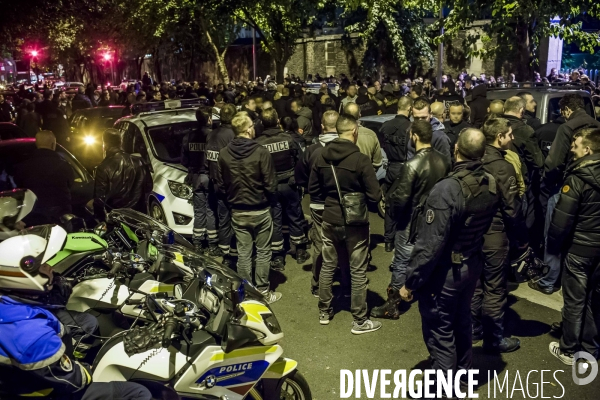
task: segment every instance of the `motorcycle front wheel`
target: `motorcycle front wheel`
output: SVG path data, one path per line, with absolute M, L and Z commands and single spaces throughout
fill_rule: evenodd
M 267 399 L 290 400 L 312 400 L 312 395 L 307 381 L 299 371 L 298 371 L 283 378 L 283 382 L 281 384 L 281 388 L 278 396 L 273 396 L 272 394 L 264 393 L 264 386 L 261 381 L 248 393 L 247 400 L 262 400 Z

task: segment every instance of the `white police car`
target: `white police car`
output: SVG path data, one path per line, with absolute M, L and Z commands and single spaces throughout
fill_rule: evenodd
M 121 130 L 123 137 L 123 149 L 128 153 L 138 155 L 149 165 L 153 182 L 153 188 L 147 204 L 147 211 L 150 216 L 166 224 L 176 232 L 183 235 L 193 235 L 193 208 L 191 202 L 192 194 L 192 188 L 184 183 L 187 173 L 187 169 L 181 165 L 181 144 L 184 136 L 198 128 L 195 113 L 197 107 L 203 105 L 202 100 L 196 99 L 176 100 L 133 105 L 133 115 L 119 119 L 115 124 L 115 128 Z

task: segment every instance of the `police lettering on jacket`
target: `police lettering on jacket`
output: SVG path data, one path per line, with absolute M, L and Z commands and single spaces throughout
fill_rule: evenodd
M 187 135 L 184 137 L 182 158 L 182 164 L 195 173 L 208 173 L 206 150 L 207 129 L 201 129 Z
M 291 136 L 277 129 L 267 129 L 255 140 L 270 152 L 273 160 L 276 173 L 280 174 L 293 171 L 298 157 L 298 150 Z

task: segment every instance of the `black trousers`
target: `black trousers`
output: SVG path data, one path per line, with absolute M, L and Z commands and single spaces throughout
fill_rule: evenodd
M 433 364 L 432 369 L 455 372 L 462 369 L 469 370 L 472 366 L 472 341 L 471 300 L 483 266 L 483 259 L 481 254 L 474 254 L 461 265 L 441 265 L 432 273 L 431 281 L 418 291 L 419 307 L 422 320 L 422 331 L 425 343 L 431 356 Z
M 600 318 L 600 257 L 587 258 L 568 253 L 565 259 L 562 280 L 562 285 L 564 304 L 562 312 L 563 332 L 560 343 L 561 352 L 574 353 L 582 349 L 598 358 L 600 354 L 600 338 L 599 334 Z
M 104 400 L 108 399 L 119 400 L 151 400 L 152 396 L 149 390 L 142 385 L 132 382 L 92 382 L 82 393 L 81 397 L 76 395 L 73 397 L 83 400 Z
M 208 198 L 209 207 L 213 207 L 213 212 L 216 212 L 218 245 L 224 254 L 237 257 L 236 241 L 235 236 L 231 222 L 231 212 L 225 200 L 219 195 L 213 192 L 210 192 Z
M 395 219 L 391 217 L 387 207 L 386 206 L 384 221 L 384 243 L 395 243 L 395 236 L 397 228 Z M 399 176 L 400 172 L 402 163 L 398 162 L 393 162 L 388 165 L 386 173 L 386 182 L 388 189 L 392 184 Z
M 485 235 L 483 251 L 485 260 L 481 276 L 476 282 L 475 292 L 471 304 L 471 308 L 474 333 L 483 331 L 485 345 L 497 346 L 504 337 L 504 317 L 507 300 L 507 281 L 509 254 L 510 248 L 506 232 L 492 232 Z
M 273 234 L 271 244 L 271 249 L 275 256 L 284 254 L 283 220 L 285 215 L 288 221 L 291 243 L 298 245 L 307 243 L 304 231 L 305 220 L 301 204 L 301 199 L 297 190 L 292 188 L 286 181 L 285 183 L 279 183 L 277 187 L 277 202 L 272 205 L 271 210 L 273 221 Z

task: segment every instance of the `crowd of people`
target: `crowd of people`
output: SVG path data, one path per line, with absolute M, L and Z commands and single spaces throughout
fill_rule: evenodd
M 439 91 L 428 81 L 396 82 L 339 78 L 337 94 L 323 79 L 317 94 L 291 76 L 279 84 L 267 79 L 246 85 L 163 84 L 155 85 L 150 80 L 128 87 L 124 94 L 101 93 L 100 100 L 125 104 L 180 98 L 204 98 L 206 105 L 195 111 L 199 129 L 183 138 L 181 163 L 188 168 L 187 182 L 193 189 L 194 221 L 193 240 L 196 250 L 220 258 L 261 291 L 269 304 L 281 299 L 283 294 L 270 290 L 270 270 L 284 271 L 288 248 L 300 265 L 312 258 L 311 294 L 318 298 L 318 323 L 328 326 L 334 318 L 332 285 L 339 269 L 343 294 L 351 299 L 352 334 L 372 333 L 383 326 L 377 319 L 398 319 L 414 296 L 419 302 L 424 338 L 435 369 L 446 371 L 472 368 L 472 341 L 483 340 L 484 350 L 497 353 L 516 351 L 521 341 L 504 334 L 508 279 L 527 281 L 530 288 L 548 295 L 562 287 L 564 302 L 562 322 L 554 327 L 562 332 L 561 341 L 550 343 L 550 352 L 565 364 L 573 365 L 575 352 L 583 349 L 598 359 L 598 321 L 600 314 L 600 212 L 600 123 L 586 112 L 582 95 L 569 93 L 560 100 L 561 119 L 542 124 L 536 116 L 536 101 L 526 90 L 503 101 L 486 99 L 488 85 L 499 85 L 498 79 L 467 79 L 462 73 L 456 81 L 446 77 Z M 101 220 L 107 205 L 140 207 L 149 188 L 144 165 L 121 149 L 119 132 L 110 128 L 103 135 L 107 155 L 96 173 L 94 210 Z M 367 267 L 370 261 L 369 208 L 385 197 L 385 251 L 395 253 L 390 258 L 391 275 L 385 304 L 369 309 L 367 302 Z M 56 141 L 42 111 L 41 124 L 35 132 L 39 156 L 49 160 Z M 61 174 L 50 168 L 37 174 L 36 182 L 28 182 L 26 167 L 16 177 L 16 183 L 37 192 L 32 186 L 54 184 Z M 376 133 L 361 124 L 361 116 L 393 114 Z M 84 104 L 94 106 L 96 99 L 82 89 L 71 102 L 71 111 Z M 387 156 L 386 185 L 381 187 L 375 173 L 382 165 L 382 148 Z M 570 83 L 594 91 L 592 83 L 573 73 Z M 300 202 L 305 194 L 310 197 L 310 218 L 306 219 Z M 547 81 L 563 79 L 553 71 Z M 57 102 L 44 90 L 44 101 Z

